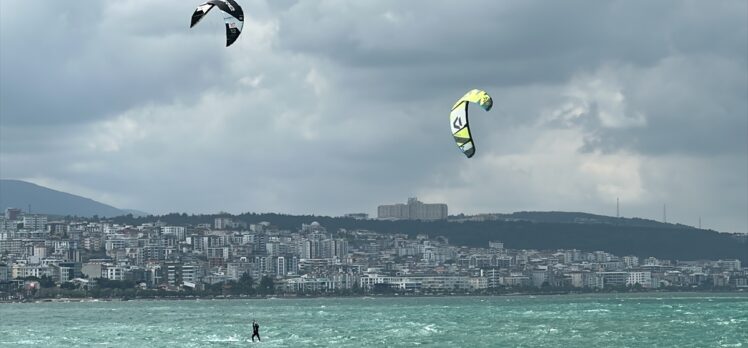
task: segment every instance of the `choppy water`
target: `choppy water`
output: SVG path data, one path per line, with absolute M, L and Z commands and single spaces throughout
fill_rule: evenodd
M 502 347 L 748 347 L 748 296 L 741 294 L 621 294 L 609 295 L 413 298 L 371 298 L 165 301 L 10 304 L 0 304 L 0 346 L 66 347 L 85 346 L 112 347 L 241 347 L 256 345 L 275 347 L 338 346 L 348 347 L 395 346 Z M 260 322 L 263 343 L 251 343 L 250 324 L 254 317 Z

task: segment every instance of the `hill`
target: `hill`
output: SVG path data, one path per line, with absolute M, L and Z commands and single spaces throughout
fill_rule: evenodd
M 30 206 L 33 213 L 56 215 L 66 215 L 86 217 L 91 217 L 95 215 L 111 217 L 133 213 L 133 211 L 119 209 L 87 198 L 51 189 L 28 182 L 17 180 L 0 179 L 0 209 L 5 209 L 11 207 L 19 208 L 25 210 Z
M 418 234 L 447 237 L 451 244 L 474 247 L 487 247 L 488 241 L 501 240 L 507 248 L 551 250 L 560 249 L 577 249 L 585 251 L 603 250 L 619 256 L 634 255 L 642 258 L 652 256 L 662 259 L 678 260 L 719 259 L 738 259 L 748 264 L 748 244 L 745 239 L 736 238 L 734 235 L 680 225 L 657 223 L 650 220 L 632 219 L 627 223 L 614 224 L 605 222 L 599 223 L 549 222 L 491 220 L 482 221 L 449 222 L 359 220 L 337 217 L 247 213 L 233 216 L 227 214 L 215 215 L 199 215 L 173 214 L 137 218 L 131 217 L 118 217 L 115 222 L 127 224 L 161 221 L 168 224 L 184 224 L 212 223 L 215 217 L 231 217 L 249 223 L 268 222 L 282 229 L 296 230 L 304 223 L 318 222 L 332 232 L 342 228 L 350 230 L 362 229 L 385 233 L 401 233 L 414 237 Z M 534 212 L 534 216 L 541 216 L 543 212 Z
M 522 221 L 538 223 L 566 223 L 589 224 L 606 224 L 624 226 L 651 227 L 675 227 L 688 228 L 689 226 L 678 224 L 665 223 L 652 220 L 633 217 L 634 218 L 615 217 L 579 212 L 550 211 L 546 212 L 530 211 L 523 211 L 509 214 L 483 214 L 475 216 L 466 216 L 462 215 L 450 216 L 449 220 L 461 222 L 468 221 L 493 220 L 512 221 Z

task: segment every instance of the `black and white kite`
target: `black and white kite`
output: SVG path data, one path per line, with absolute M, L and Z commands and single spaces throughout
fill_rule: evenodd
M 190 28 L 194 27 L 215 5 L 226 14 L 224 17 L 226 32 L 226 47 L 227 47 L 234 43 L 242 32 L 244 18 L 243 11 L 236 1 L 232 0 L 209 0 L 198 6 L 192 16 Z

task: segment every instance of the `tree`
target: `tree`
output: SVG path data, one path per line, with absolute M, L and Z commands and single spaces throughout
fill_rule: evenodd
M 222 283 L 222 293 L 223 295 L 232 294 L 237 294 L 237 282 L 233 280 L 228 280 Z
M 222 292 L 224 283 L 223 282 L 219 282 L 219 283 L 210 284 L 208 287 L 209 290 L 211 294 L 221 294 Z
M 395 292 L 394 290 L 390 284 L 382 283 L 378 283 L 373 285 L 372 290 L 374 293 L 381 294 L 391 294 Z
M 135 282 L 130 280 L 111 280 L 107 278 L 96 278 L 97 286 L 103 289 L 127 289 L 135 287 Z
M 363 294 L 364 292 L 362 288 L 360 286 L 358 281 L 354 281 L 351 288 L 351 292 L 354 294 Z
M 274 292 L 274 284 L 273 279 L 267 276 L 263 276 L 260 282 L 259 287 L 259 292 L 264 295 L 273 294 Z
M 54 287 L 57 285 L 56 284 L 52 277 L 45 275 L 43 275 L 39 280 L 40 286 L 43 288 L 49 288 Z
M 239 294 L 250 295 L 254 293 L 254 289 L 253 278 L 249 274 L 245 272 L 240 278 L 237 284 L 237 290 Z

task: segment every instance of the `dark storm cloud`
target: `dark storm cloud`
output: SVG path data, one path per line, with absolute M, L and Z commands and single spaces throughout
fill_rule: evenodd
M 340 214 L 355 211 L 374 212 L 377 204 L 396 202 L 417 194 L 427 201 L 447 201 L 451 211 L 472 213 L 523 210 L 576 210 L 610 214 L 619 196 L 629 216 L 657 217 L 663 203 L 668 202 L 673 220 L 692 224 L 694 213 L 724 230 L 747 231 L 748 147 L 746 94 L 748 90 L 748 5 L 743 1 L 609 1 L 317 1 L 242 0 L 247 20 L 242 36 L 232 48 L 224 49 L 221 14 L 212 13 L 198 27 L 188 29 L 189 17 L 197 3 L 147 0 L 50 2 L 0 1 L 0 177 L 24 179 L 81 194 L 118 206 L 155 212 L 271 211 L 297 213 Z M 454 100 L 470 88 L 488 89 L 496 101 L 492 112 L 470 112 L 478 154 L 467 161 L 453 145 L 445 120 Z
M 452 79 L 461 74 L 469 73 L 464 65 L 475 65 L 476 75 L 489 76 L 497 85 L 557 81 L 583 70 L 590 70 L 607 61 L 620 61 L 640 65 L 651 65 L 674 52 L 705 51 L 732 55 L 744 53 L 745 24 L 740 14 L 744 6 L 736 2 L 702 6 L 698 3 L 670 2 L 548 2 L 543 1 L 503 2 L 465 2 L 458 5 L 448 1 L 382 2 L 360 2 L 352 3 L 331 1 L 321 3 L 299 2 L 281 17 L 281 45 L 291 50 L 311 53 L 355 67 L 378 69 L 392 67 L 398 76 L 400 67 L 426 67 L 434 75 Z
M 614 69 L 609 68 L 592 78 L 614 82 L 609 86 L 596 86 L 596 88 L 609 88 L 611 92 L 618 92 L 626 98 L 620 102 L 622 118 L 641 119 L 641 124 L 617 127 L 608 127 L 601 121 L 599 104 L 595 104 L 595 97 L 588 111 L 573 122 L 589 132 L 583 150 L 611 152 L 626 150 L 658 156 L 671 154 L 712 155 L 725 154 L 746 155 L 746 130 L 748 126 L 748 100 L 744 97 L 748 87 L 748 79 L 745 68 L 735 61 L 709 55 L 695 57 L 666 59 L 655 67 L 640 69 L 621 67 Z
M 646 75 L 621 87 L 628 98 L 629 109 L 646 111 L 648 123 L 639 129 L 604 129 L 595 124 L 583 150 L 616 151 L 620 149 L 632 149 L 646 153 L 745 151 L 743 131 L 746 127 L 746 57 L 748 53 L 745 2 L 726 2 L 705 6 L 696 2 L 562 2 L 500 2 L 455 4 L 431 1 L 427 4 L 420 2 L 366 2 L 298 3 L 281 17 L 281 46 L 293 51 L 301 51 L 341 63 L 341 85 L 364 86 L 360 96 L 394 100 L 447 99 L 474 85 L 487 89 L 509 86 L 562 83 L 577 74 L 596 71 L 611 63 Z
M 216 83 L 226 71 L 221 67 L 226 57 L 222 51 L 191 48 L 192 44 L 207 41 L 196 34 L 183 29 L 188 25 L 189 11 L 165 2 L 131 2 L 109 3 L 98 1 L 52 2 L 4 1 L 2 7 L 3 18 L 0 33 L 2 44 L 0 67 L 2 74 L 0 91 L 3 102 L 0 110 L 5 125 L 25 125 L 68 124 L 89 121 L 109 116 L 146 102 L 157 102 L 177 98 L 188 100 L 202 91 L 199 87 Z

